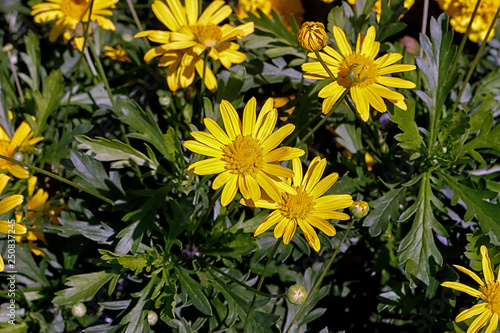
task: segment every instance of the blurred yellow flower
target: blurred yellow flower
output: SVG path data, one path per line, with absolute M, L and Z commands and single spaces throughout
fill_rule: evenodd
M 89 8 L 92 2 L 91 0 L 48 0 L 51 2 L 45 2 L 37 4 L 32 7 L 31 15 L 35 16 L 33 21 L 40 23 L 57 20 L 50 32 L 49 40 L 53 43 L 64 30 L 63 39 L 66 41 L 70 40 L 73 34 L 75 44 L 80 51 L 83 49 L 84 35 L 83 37 L 84 30 L 81 23 L 85 23 L 89 22 Z M 92 9 L 90 15 L 90 22 L 97 22 L 97 25 L 107 30 L 116 30 L 115 26 L 112 21 L 105 17 L 113 14 L 111 10 L 119 0 L 94 0 Z
M 58 216 L 62 210 L 62 206 L 54 207 L 49 204 L 48 203 L 49 194 L 42 189 L 38 189 L 35 194 L 35 189 L 37 182 L 37 177 L 33 176 L 28 179 L 28 199 L 26 219 L 31 221 L 28 222 L 32 228 L 38 228 L 37 226 L 33 225 L 38 217 L 43 217 L 43 221 L 50 219 L 53 224 L 56 224 Z M 25 235 L 16 236 L 15 238 L 22 249 L 22 238 L 25 237 L 28 241 L 31 250 L 35 255 L 42 256 L 46 255 L 41 249 L 36 246 L 35 241 L 41 241 L 46 244 L 46 241 L 42 232 L 28 231 Z M 16 211 L 16 220 L 19 224 L 23 219 L 23 211 Z
M 283 17 L 283 23 L 289 28 L 291 28 L 290 21 L 290 15 L 293 15 L 299 26 L 302 22 L 305 11 L 300 0 L 239 0 L 238 5 L 234 9 L 235 14 L 242 19 L 248 18 L 248 11 L 257 16 L 258 16 L 257 8 L 259 9 L 270 18 L 272 18 L 271 10 L 274 10 L 278 15 Z
M 349 215 L 334 210 L 346 208 L 353 204 L 352 196 L 345 194 L 338 194 L 322 196 L 338 179 L 338 173 L 333 173 L 321 179 L 326 166 L 326 160 L 316 157 L 311 162 L 304 176 L 301 162 L 297 157 L 292 160 L 294 176 L 285 180 L 297 193 L 281 192 L 278 201 L 264 196 L 257 201 L 250 199 L 241 199 L 241 203 L 248 206 L 274 210 L 257 228 L 254 234 L 256 236 L 264 232 L 272 226 L 277 224 L 274 230 L 274 237 L 278 239 L 282 237 L 284 244 L 288 244 L 292 238 L 298 225 L 312 248 L 316 251 L 320 251 L 320 241 L 313 227 L 319 229 L 329 236 L 336 235 L 336 229 L 325 219 L 349 220 Z
M 317 96 L 324 98 L 322 110 L 326 115 L 347 88 L 363 121 L 367 121 L 369 117 L 370 104 L 379 112 L 384 112 L 388 110 L 383 98 L 387 99 L 403 110 L 407 108 L 402 94 L 387 88 L 386 86 L 401 88 L 415 88 L 415 83 L 395 77 L 388 77 L 383 75 L 399 72 L 414 70 L 415 65 L 396 64 L 403 56 L 397 53 L 389 53 L 375 60 L 380 48 L 380 43 L 375 41 L 376 30 L 373 26 L 369 27 L 366 35 L 359 34 L 355 51 L 351 49 L 344 32 L 338 27 L 334 25 L 333 30 L 334 37 L 340 53 L 327 45 L 320 53 L 322 59 L 336 78 L 333 82 L 322 88 Z M 310 79 L 330 79 L 329 75 L 320 62 L 309 62 L 302 65 L 302 69 L 305 73 L 304 77 Z M 316 59 L 316 55 L 310 52 L 309 56 Z
M 311 52 L 318 51 L 325 47 L 329 39 L 323 24 L 319 22 L 308 22 L 303 23 L 300 29 L 297 34 L 297 39 L 300 45 L 305 49 Z
M 484 333 L 493 333 L 497 329 L 500 316 L 500 270 L 496 280 L 491 266 L 491 262 L 489 258 L 487 248 L 483 245 L 480 249 L 482 256 L 482 268 L 485 282 L 474 272 L 464 267 L 457 265 L 453 265 L 456 269 L 474 279 L 480 285 L 480 290 L 468 286 L 457 282 L 443 282 L 441 286 L 454 289 L 468 294 L 474 297 L 480 298 L 485 302 L 474 305 L 469 309 L 463 311 L 456 317 L 455 321 L 459 322 L 478 315 L 467 331 L 467 333 L 477 333 L 482 328 L 488 325 Z
M 172 91 L 187 87 L 193 82 L 195 69 L 202 78 L 204 75 L 204 82 L 208 89 L 213 92 L 217 89 L 217 81 L 212 71 L 208 66 L 204 66 L 204 61 L 201 56 L 206 51 L 208 57 L 221 62 L 224 67 L 229 68 L 234 63 L 242 63 L 246 58 L 245 54 L 238 51 L 239 45 L 231 41 L 245 37 L 254 31 L 254 23 L 250 22 L 236 27 L 226 24 L 219 26 L 221 22 L 228 18 L 232 13 L 231 7 L 221 0 L 213 1 L 199 17 L 198 0 L 186 0 L 185 7 L 177 0 L 169 0 L 168 5 L 159 0 L 155 0 L 152 6 L 152 10 L 158 19 L 167 27 L 170 31 L 149 30 L 138 33 L 134 37 L 147 37 L 150 41 L 162 44 L 148 51 L 144 56 L 144 60 L 149 63 L 153 58 L 161 56 L 158 66 L 163 67 L 169 67 L 167 75 L 167 83 Z
M 0 233 L 8 234 L 13 235 L 18 234 L 22 234 L 26 233 L 26 228 L 22 225 L 19 224 L 12 221 L 0 220 Z M 24 199 L 22 195 L 12 195 L 5 198 L 0 201 L 0 215 L 6 213 L 22 203 Z M 11 177 L 4 174 L 0 174 L 0 194 L 2 193 Z M 0 272 L 4 272 L 5 265 L 2 257 L 0 253 Z
M 372 9 L 376 14 L 377 16 L 377 22 L 381 21 L 380 20 L 381 13 L 382 9 L 382 0 L 377 0 L 374 5 Z M 404 7 L 409 10 L 413 5 L 415 1 L 416 0 L 405 0 L 404 3 Z M 347 0 L 350 5 L 355 6 L 356 2 L 356 0 Z M 389 0 L 388 1 L 388 5 L 390 5 L 391 1 Z M 325 2 L 330 2 L 332 1 L 328 1 L 322 0 Z M 400 17 L 400 18 L 404 15 L 401 15 Z M 386 1 L 388 0 L 383 0 Z
M 106 56 L 114 60 L 121 62 L 126 62 L 131 63 L 132 61 L 130 57 L 128 55 L 125 49 L 124 49 L 119 45 L 118 44 L 115 48 L 108 46 L 104 46 L 104 50 L 107 52 L 104 52 L 104 56 Z
M 465 33 L 472 17 L 472 13 L 477 1 L 475 0 L 437 0 L 442 10 L 450 16 L 450 23 L 453 29 L 460 33 Z M 487 39 L 486 37 L 487 31 L 495 16 L 495 14 L 500 4 L 499 0 L 482 0 L 475 17 L 468 37 L 471 41 L 476 42 L 479 40 L 489 40 L 494 36 L 495 30 L 494 28 Z
M 11 140 L 4 129 L 0 126 L 0 153 L 1 155 L 16 159 L 21 160 L 24 152 L 36 150 L 36 147 L 30 147 L 42 140 L 43 137 L 32 138 L 34 134 L 30 126 L 27 122 L 23 121 L 19 127 L 16 130 Z M 9 173 L 16 177 L 25 179 L 29 177 L 29 172 L 21 166 L 17 164 L 1 159 L 0 160 L 0 169 L 7 169 Z
M 201 175 L 219 174 L 211 185 L 214 190 L 224 186 L 221 197 L 221 204 L 226 207 L 233 199 L 239 189 L 244 198 L 256 201 L 261 197 L 261 187 L 271 198 L 279 199 L 282 191 L 294 191 L 278 178 L 293 177 L 293 171 L 280 165 L 278 162 L 302 156 L 305 152 L 299 148 L 285 147 L 276 148 L 296 127 L 290 123 L 273 132 L 277 121 L 277 111 L 273 106 L 273 99 L 269 98 L 261 109 L 258 118 L 256 114 L 256 98 L 251 98 L 244 109 L 242 122 L 236 110 L 228 101 L 222 100 L 220 110 L 225 128 L 225 133 L 213 119 L 205 118 L 205 124 L 210 133 L 199 131 L 190 133 L 198 141 L 190 140 L 184 143 L 186 148 L 196 153 L 213 157 L 192 164 L 188 167 L 188 171 Z

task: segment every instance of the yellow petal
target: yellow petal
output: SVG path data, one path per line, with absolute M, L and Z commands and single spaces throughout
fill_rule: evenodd
M 344 57 L 346 57 L 352 53 L 352 50 L 347 39 L 345 34 L 339 27 L 335 26 L 333 28 L 333 32 L 336 43 L 341 53 Z
M 492 316 L 492 312 L 488 309 L 487 309 L 475 319 L 469 328 L 468 327 L 467 333 L 474 333 L 478 332 L 481 328 L 487 325 L 487 324 L 490 320 Z
M 289 244 L 289 243 L 294 235 L 294 234 L 296 230 L 297 224 L 295 220 L 296 219 L 291 219 L 287 225 L 286 225 L 283 236 L 283 243 L 285 244 Z
M 313 249 L 317 252 L 320 250 L 320 242 L 318 237 L 316 233 L 309 223 L 306 222 L 300 219 L 298 219 L 298 223 L 307 241 Z
M 493 313 L 493 315 L 490 320 L 490 323 L 488 327 L 485 332 L 486 333 L 491 333 L 495 332 L 498 326 L 498 321 L 499 317 L 498 313 Z
M 401 64 L 397 64 L 395 65 L 389 66 L 379 69 L 379 75 L 384 75 L 393 73 L 409 71 L 417 69 L 415 68 L 417 67 L 413 65 Z
M 248 188 L 250 198 L 255 202 L 259 200 L 261 196 L 261 191 L 258 182 L 254 178 L 250 176 L 243 177 L 243 178 L 245 182 L 247 190 Z
M 255 97 L 252 97 L 247 103 L 245 106 L 243 114 L 243 126 L 242 124 L 243 129 L 242 132 L 243 136 L 245 136 L 253 134 L 255 129 L 256 113 L 256 101 Z
M 284 139 L 294 131 L 295 127 L 295 125 L 291 124 L 285 124 L 287 125 L 283 126 L 270 135 L 262 142 L 263 152 L 265 154 L 277 147 Z
M 257 235 L 261 234 L 267 230 L 272 226 L 280 221 L 282 218 L 281 214 L 277 211 L 273 211 L 270 215 L 266 217 L 257 228 L 254 233 L 254 236 L 259 236 Z
M 477 304 L 470 308 L 461 312 L 457 316 L 455 320 L 456 322 L 460 322 L 467 319 L 472 317 L 478 315 L 486 310 L 487 303 L 479 303 L 481 304 Z
M 370 105 L 371 105 L 379 112 L 385 112 L 387 111 L 387 107 L 381 96 L 379 95 L 373 90 L 369 86 L 364 88 L 360 89 L 360 93 L 365 95 Z
M 241 123 L 238 115 L 232 104 L 225 100 L 222 100 L 220 104 L 220 110 L 226 131 L 230 139 L 233 140 L 238 136 L 241 135 Z
M 370 110 L 368 99 L 367 101 L 366 96 L 362 95 L 360 89 L 356 87 L 352 87 L 350 90 L 351 95 L 354 102 L 356 106 L 358 112 L 362 120 L 366 122 L 368 120 L 369 116 L 369 108 Z
M 262 170 L 267 173 L 274 176 L 284 178 L 292 178 L 294 174 L 294 172 L 290 169 L 282 166 L 278 164 L 274 164 L 266 163 L 265 165 L 264 163 Z
M 186 3 L 186 7 L 185 7 L 187 19 L 189 25 L 195 25 L 197 22 L 199 13 L 198 12 L 198 0 L 186 0 L 185 3 Z
M 292 167 L 294 172 L 293 183 L 295 186 L 299 186 L 302 184 L 303 174 L 302 164 L 299 158 L 294 158 L 292 161 Z
M 398 78 L 392 77 L 379 76 L 376 80 L 379 83 L 383 85 L 398 88 L 406 88 L 411 89 L 416 87 L 415 83 L 414 83 L 410 81 Z
M 0 220 L 0 233 L 7 234 L 12 234 L 12 232 L 17 235 L 21 235 L 26 233 L 27 231 L 26 227 L 24 225 L 17 223 L 9 223 L 9 221 L 4 220 Z
M 281 200 L 281 193 L 277 187 L 277 186 L 274 181 L 272 181 L 269 177 L 262 173 L 258 173 L 257 176 L 257 180 L 260 186 L 266 193 L 270 198 L 276 202 L 280 202 Z
M 445 282 L 441 284 L 441 286 L 457 290 L 463 292 L 464 292 L 474 297 L 481 297 L 479 296 L 483 293 L 473 288 L 463 284 L 455 282 Z
M 216 190 L 225 185 L 232 177 L 236 177 L 236 176 L 232 174 L 229 170 L 227 170 L 218 175 L 214 180 L 212 187 L 215 191 Z
M 184 142 L 184 146 L 189 150 L 196 153 L 212 157 L 222 157 L 223 155 L 222 151 L 220 150 L 215 149 L 202 143 L 193 140 L 189 140 Z
M 264 104 L 260 112 L 255 125 L 255 129 L 258 131 L 262 125 L 266 116 L 274 107 L 274 102 L 273 98 L 268 98 Z
M 170 30 L 173 31 L 178 31 L 181 27 L 181 26 L 177 20 L 172 12 L 165 3 L 159 0 L 155 0 L 152 6 L 152 9 L 157 18 Z
M 265 140 L 273 131 L 275 127 L 277 120 L 277 110 L 275 109 L 271 109 L 264 117 L 263 122 L 257 132 L 256 139 L 260 141 Z
M 12 195 L 5 198 L 0 201 L 0 215 L 1 215 L 13 209 L 19 205 L 23 202 L 24 198 L 22 195 Z
M 198 141 L 217 150 L 224 146 L 222 143 L 215 139 L 213 135 L 209 133 L 200 131 L 193 131 L 195 132 L 191 132 L 191 135 Z
M 220 142 L 225 145 L 230 144 L 232 141 L 227 135 L 215 121 L 209 118 L 204 118 L 204 123 L 207 128 L 214 137 Z
M 336 232 L 335 228 L 329 223 L 324 219 L 313 215 L 311 215 L 307 217 L 307 222 L 309 222 L 312 226 L 317 228 L 322 231 L 328 236 L 333 237 L 331 236 L 335 236 Z
M 315 199 L 320 197 L 322 195 L 337 181 L 338 177 L 338 173 L 332 173 L 318 182 L 316 186 L 309 192 L 311 196 L 315 198 Z
M 222 192 L 221 199 L 221 205 L 223 206 L 227 206 L 234 198 L 238 190 L 238 180 L 239 176 L 233 175 L 225 185 Z
M 10 179 L 12 178 L 10 177 L 5 174 L 0 174 L 0 194 L 2 193 Z
M 326 165 L 326 159 L 322 159 L 318 157 L 311 162 L 304 178 L 302 184 L 305 185 L 305 190 L 310 193 L 310 191 L 314 188 L 321 178 L 324 172 Z
M 484 284 L 477 274 L 470 270 L 464 267 L 457 265 L 453 265 L 456 269 L 468 275 L 476 281 L 479 285 L 484 286 Z
M 482 255 L 482 268 L 486 283 L 487 284 L 494 282 L 494 275 L 491 266 L 491 262 L 489 258 L 488 253 L 486 246 L 482 245 L 480 249 L 480 251 Z
M 39 189 L 35 195 L 28 201 L 28 207 L 27 205 L 28 210 L 35 210 L 42 206 L 47 202 L 49 195 L 47 192 L 42 189 Z
M 172 12 L 172 13 L 181 27 L 187 25 L 186 14 L 184 7 L 182 5 L 179 0 L 167 0 L 167 3 Z
M 226 171 L 225 167 L 227 163 L 218 158 L 211 158 L 207 159 L 193 163 L 188 167 L 188 171 L 200 175 L 206 175 L 217 174 Z

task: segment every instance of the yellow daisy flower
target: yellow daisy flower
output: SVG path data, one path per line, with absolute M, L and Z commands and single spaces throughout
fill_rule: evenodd
M 251 98 L 244 109 L 242 122 L 235 109 L 228 101 L 222 100 L 220 110 L 225 128 L 225 133 L 213 119 L 205 118 L 204 122 L 210 133 L 199 131 L 191 133 L 197 141 L 189 140 L 184 143 L 186 148 L 196 153 L 213 157 L 194 163 L 188 167 L 188 171 L 201 175 L 219 174 L 211 185 L 214 190 L 224 186 L 221 197 L 221 204 L 225 206 L 231 203 L 239 189 L 244 198 L 256 201 L 261 197 L 261 187 L 270 197 L 278 199 L 283 191 L 295 192 L 278 178 L 293 177 L 293 171 L 280 165 L 278 162 L 302 156 L 305 152 L 299 148 L 285 147 L 276 148 L 296 127 L 290 123 L 273 132 L 276 125 L 278 115 L 276 110 L 273 106 L 273 99 L 269 98 L 262 108 L 258 117 L 256 117 L 256 98 Z
M 194 68 L 202 78 L 204 63 L 201 54 L 207 51 L 209 57 L 220 61 L 224 67 L 228 68 L 234 63 L 240 63 L 247 59 L 245 55 L 238 51 L 239 45 L 231 41 L 245 37 L 254 31 L 254 24 L 251 22 L 235 27 L 228 24 L 222 26 L 218 25 L 232 14 L 232 8 L 221 0 L 213 1 L 199 17 L 198 0 L 186 0 L 186 6 L 182 5 L 179 0 L 169 0 L 167 4 L 159 0 L 155 0 L 152 6 L 152 10 L 158 19 L 170 30 L 168 31 L 151 30 L 138 33 L 135 37 L 147 37 L 150 41 L 163 44 L 148 51 L 144 56 L 144 60 L 149 63 L 153 58 L 161 56 L 158 65 L 164 67 L 174 67 L 167 73 L 167 80 L 170 89 L 174 91 L 181 87 L 188 87 L 194 79 Z M 217 82 L 210 68 L 206 65 L 205 72 L 205 84 L 213 92 L 217 87 Z M 179 79 L 173 79 L 174 76 L 179 76 Z
M 283 18 L 283 23 L 291 30 L 290 15 L 293 15 L 299 25 L 302 23 L 305 11 L 300 0 L 239 0 L 237 5 L 234 9 L 235 13 L 239 18 L 244 19 L 248 17 L 248 11 L 257 16 L 258 16 L 257 8 L 259 9 L 270 18 L 272 18 L 271 10 L 274 10 L 277 14 Z
M 303 174 L 301 161 L 297 158 L 293 158 L 294 177 L 286 179 L 286 183 L 292 186 L 296 193 L 290 193 L 282 192 L 278 200 L 264 197 L 257 201 L 241 199 L 241 203 L 248 206 L 274 210 L 258 227 L 254 234 L 256 236 L 264 232 L 272 226 L 277 224 L 274 230 L 274 237 L 278 239 L 282 237 L 285 244 L 289 243 L 295 232 L 298 224 L 308 242 L 315 251 L 320 251 L 320 241 L 313 227 L 318 228 L 329 236 L 334 236 L 336 232 L 335 228 L 324 219 L 332 219 L 345 220 L 349 219 L 349 215 L 334 210 L 346 208 L 353 204 L 352 196 L 346 194 L 338 195 L 338 194 L 322 196 L 338 179 L 338 173 L 333 173 L 320 180 L 326 167 L 326 160 L 316 156 L 311 162 L 305 176 Z
M 477 1 L 475 0 L 437 0 L 441 9 L 447 13 L 450 17 L 450 23 L 453 29 L 461 33 L 465 33 L 469 24 Z M 494 19 L 496 11 L 498 8 L 499 4 L 498 0 L 482 0 L 480 4 L 472 25 L 468 38 L 475 43 L 479 40 L 490 40 L 494 35 L 495 31 L 494 27 L 489 37 L 486 39 L 486 34 L 490 25 Z
M 44 207 L 47 202 L 49 196 L 47 192 L 42 189 L 38 189 L 38 191 L 33 195 L 37 181 L 37 177 L 33 176 L 28 179 L 28 190 L 29 198 L 27 208 L 28 212 L 26 217 L 31 218 L 35 217 L 40 209 Z M 21 248 L 22 248 L 21 242 L 23 237 L 27 238 L 31 250 L 35 255 L 42 256 L 46 256 L 46 254 L 39 248 L 35 245 L 34 241 L 40 240 L 45 243 L 46 243 L 43 233 L 39 232 L 32 231 L 28 231 L 25 235 L 15 237 L 16 241 L 20 244 Z M 21 222 L 23 218 L 23 214 L 21 210 L 16 213 L 16 219 L 17 223 Z M 35 221 L 31 221 L 32 225 Z M 33 226 L 33 228 L 37 228 L 37 226 Z
M 442 286 L 464 292 L 474 297 L 481 298 L 484 302 L 475 305 L 469 309 L 463 311 L 456 317 L 455 321 L 458 322 L 465 320 L 474 316 L 479 315 L 473 322 L 466 333 L 475 333 L 488 324 L 485 333 L 493 333 L 497 328 L 500 315 L 500 270 L 496 281 L 494 278 L 494 274 L 491 266 L 491 262 L 489 258 L 486 246 L 481 246 L 480 251 L 482 255 L 482 266 L 485 282 L 475 273 L 468 269 L 458 265 L 454 265 L 455 268 L 471 277 L 479 284 L 481 290 L 478 290 L 463 284 L 455 282 L 445 282 L 440 285 Z
M 320 53 L 322 59 L 335 77 L 337 79 L 319 91 L 318 97 L 325 98 L 322 107 L 322 111 L 326 115 L 347 88 L 363 121 L 368 121 L 370 105 L 380 113 L 388 110 L 383 98 L 387 99 L 403 110 L 407 108 L 402 94 L 387 88 L 386 86 L 401 88 L 412 88 L 416 86 L 413 82 L 393 77 L 388 77 L 383 75 L 416 69 L 415 65 L 394 64 L 404 56 L 397 53 L 389 53 L 375 60 L 380 48 L 380 43 L 375 41 L 376 30 L 373 26 L 369 27 L 366 36 L 359 34 L 355 51 L 351 49 L 344 32 L 339 27 L 333 26 L 334 37 L 340 53 L 327 45 Z M 310 62 L 302 65 L 302 70 L 306 72 L 303 77 L 310 79 L 330 79 L 329 75 L 322 66 L 320 62 Z M 311 52 L 310 57 L 316 58 L 315 54 Z
M 7 157 L 14 158 L 22 158 L 22 154 L 18 155 L 20 153 L 35 150 L 37 149 L 34 147 L 28 147 L 37 143 L 43 139 L 43 137 L 32 138 L 34 134 L 32 131 L 30 125 L 26 122 L 24 120 L 16 130 L 11 140 L 3 128 L 0 125 L 0 154 Z M 1 159 L 0 160 L 0 169 L 7 169 L 14 177 L 25 179 L 29 177 L 29 172 L 21 166 L 17 164 Z
M 128 55 L 127 51 L 124 49 L 119 45 L 118 45 L 114 48 L 110 46 L 104 46 L 104 50 L 107 52 L 104 52 L 104 56 L 111 58 L 113 60 L 121 62 L 126 62 L 131 63 L 132 61 L 130 57 Z
M 82 23 L 89 22 L 89 8 L 92 2 L 91 0 L 48 0 L 50 1 L 37 4 L 32 7 L 31 15 L 35 16 L 33 21 L 40 23 L 57 20 L 50 32 L 49 39 L 53 43 L 64 30 L 63 38 L 66 42 L 72 38 L 71 31 L 75 36 L 74 40 L 77 47 L 81 52 L 84 41 Z M 104 16 L 112 16 L 111 8 L 116 8 L 115 4 L 119 1 L 117 0 L 94 0 L 90 18 L 91 22 L 96 22 L 101 27 L 106 30 L 116 30 L 115 26 L 112 21 Z

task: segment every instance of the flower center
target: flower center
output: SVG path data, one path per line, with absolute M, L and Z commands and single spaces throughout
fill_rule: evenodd
M 304 219 L 313 211 L 315 204 L 311 196 L 305 191 L 300 187 L 296 187 L 295 189 L 297 193 L 295 195 L 287 193 L 283 193 L 283 201 L 284 202 L 280 203 L 279 209 L 282 215 L 288 217 L 292 219 L 295 218 Z
M 257 174 L 262 168 L 264 164 L 262 146 L 251 136 L 237 136 L 234 141 L 222 148 L 223 154 L 222 160 L 226 162 L 226 169 L 230 170 L 235 174 L 252 176 Z
M 88 8 L 91 3 L 86 0 L 61 0 L 60 8 L 64 15 L 75 20 L 77 22 L 84 21 L 88 21 L 88 17 L 83 17 Z
M 196 40 L 207 47 L 218 47 L 219 43 L 222 39 L 221 27 L 217 25 L 213 24 L 206 25 L 200 25 L 190 26 L 190 28 L 194 34 L 196 38 Z
M 378 73 L 378 68 L 374 62 L 363 55 L 352 53 L 343 59 L 339 66 L 338 79 L 338 84 L 346 88 L 353 86 L 357 86 L 361 87 L 375 83 L 376 78 L 380 76 Z
M 498 314 L 500 317 L 500 283 L 498 282 L 490 282 L 483 287 L 482 285 L 481 289 L 483 293 L 484 294 L 480 297 L 488 304 L 487 307 L 488 308 L 494 313 Z

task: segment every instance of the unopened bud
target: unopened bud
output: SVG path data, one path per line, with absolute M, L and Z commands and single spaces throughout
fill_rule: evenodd
M 73 305 L 71 311 L 73 316 L 79 318 L 85 316 L 87 310 L 85 305 L 82 303 L 80 302 Z
M 357 218 L 361 218 L 366 216 L 368 213 L 370 209 L 368 203 L 364 201 L 355 201 L 351 207 L 350 206 L 350 211 L 353 216 Z
M 302 285 L 296 284 L 291 286 L 290 286 L 287 291 L 287 297 L 288 301 L 292 303 L 292 304 L 299 305 L 303 304 L 306 300 L 308 295 L 305 289 Z
M 297 39 L 300 45 L 305 49 L 312 52 L 320 50 L 325 47 L 329 39 L 323 24 L 319 22 L 312 22 L 308 21 L 303 23 L 301 28 L 297 34 Z
M 150 326 L 154 326 L 157 322 L 158 321 L 158 317 L 157 313 L 149 309 L 147 317 L 148 323 Z

